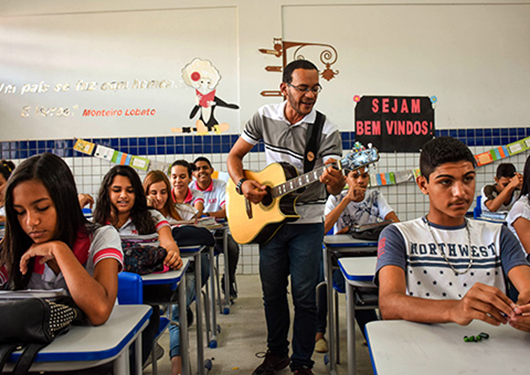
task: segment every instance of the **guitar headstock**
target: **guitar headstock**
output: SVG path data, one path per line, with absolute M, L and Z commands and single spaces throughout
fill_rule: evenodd
M 351 170 L 356 170 L 378 161 L 379 157 L 378 151 L 375 147 L 367 148 L 360 145 L 357 141 L 352 152 L 342 159 L 341 162 L 342 169 Z

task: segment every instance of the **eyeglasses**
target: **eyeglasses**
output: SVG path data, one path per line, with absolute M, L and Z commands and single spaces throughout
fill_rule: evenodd
M 316 85 L 311 88 L 307 87 L 302 87 L 293 85 L 289 83 L 287 83 L 287 85 L 295 89 L 301 93 L 309 93 L 310 91 L 314 94 L 317 95 L 320 91 L 321 93 L 322 87 L 318 84 Z

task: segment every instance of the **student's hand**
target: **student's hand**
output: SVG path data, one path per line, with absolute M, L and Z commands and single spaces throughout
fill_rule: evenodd
M 78 194 L 78 198 L 79 202 L 81 208 L 83 208 L 87 205 L 89 205 L 89 208 L 92 209 L 95 202 L 94 198 L 89 194 Z
M 349 227 L 345 227 L 335 233 L 336 235 L 341 234 L 348 234 L 349 230 Z
M 153 196 L 146 196 L 147 207 L 150 208 L 156 208 L 158 205 L 158 200 Z
M 520 173 L 516 173 L 514 177 L 510 180 L 510 182 L 508 186 L 513 188 L 514 189 L 516 188 L 520 190 L 521 188 L 522 190 L 523 180 L 523 175 Z
M 350 186 L 347 195 L 344 197 L 350 201 L 348 202 L 358 202 L 364 199 L 364 198 L 366 190 L 367 189 L 356 186 Z
M 509 322 L 510 325 L 515 328 L 523 331 L 530 332 L 530 293 L 521 293 L 518 300 L 516 304 L 517 306 L 514 311 L 515 315 Z
M 164 262 L 165 265 L 172 269 L 179 269 L 181 268 L 183 263 L 181 258 L 179 252 L 175 251 L 168 251 L 165 259 Z
M 324 169 L 323 173 L 320 177 L 320 182 L 326 185 L 328 191 L 332 194 L 337 194 L 341 191 L 345 184 L 345 177 L 341 171 L 330 165 L 330 166 Z M 326 161 L 325 164 L 328 165 L 337 161 L 332 158 Z
M 475 319 L 481 320 L 487 323 L 494 325 L 506 324 L 515 315 L 514 311 L 515 305 L 508 297 L 497 288 L 476 282 L 461 300 L 457 301 L 451 315 L 451 320 L 461 325 L 466 325 Z
M 242 183 L 241 189 L 246 199 L 255 204 L 260 203 L 267 193 L 266 190 L 267 186 L 263 185 L 258 182 L 254 180 L 247 180 Z
M 51 261 L 55 259 L 55 251 L 60 247 L 66 246 L 63 242 L 59 241 L 50 241 L 40 244 L 33 244 L 24 254 L 21 258 L 19 267 L 22 274 L 25 275 L 28 270 L 28 265 L 31 259 L 31 258 L 39 256 L 40 257 L 39 262 L 41 265 L 47 262 Z M 56 265 L 54 261 L 53 264 L 48 265 L 53 269 L 55 273 L 59 273 L 58 266 L 56 270 L 54 265 Z

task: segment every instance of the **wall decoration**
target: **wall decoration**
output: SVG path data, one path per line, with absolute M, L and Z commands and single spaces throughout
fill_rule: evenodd
M 93 149 L 94 151 L 95 144 L 85 141 L 81 139 L 78 139 L 74 145 L 73 149 L 86 154 L 92 155 Z
M 219 71 L 214 67 L 210 61 L 196 58 L 182 69 L 182 78 L 187 85 L 195 89 L 195 98 L 196 104 L 191 110 L 189 118 L 192 119 L 199 113 L 199 117 L 195 124 L 195 128 L 188 127 L 180 128 L 172 128 L 171 131 L 179 133 L 188 133 L 194 130 L 200 135 L 204 135 L 213 130 L 217 135 L 229 129 L 229 124 L 225 123 L 221 123 L 215 118 L 214 113 L 216 107 L 223 107 L 231 109 L 239 109 L 239 105 L 227 103 L 216 95 L 216 89 L 221 79 Z
M 106 160 L 115 164 L 125 165 L 129 165 L 134 168 L 144 171 L 153 170 L 161 170 L 168 174 L 170 165 L 169 163 L 161 162 L 143 157 L 133 155 L 126 153 L 81 139 L 77 139 L 73 147 L 74 150 L 100 159 Z
M 127 163 L 133 167 L 144 171 L 159 170 L 169 173 L 170 163 L 162 162 L 120 152 L 111 148 L 100 145 L 81 139 L 77 139 L 73 147 L 73 149 L 84 154 L 100 158 L 115 163 Z M 530 149 L 530 136 L 504 146 L 500 146 L 475 156 L 478 167 L 521 153 Z M 410 169 L 412 170 L 395 171 L 370 174 L 370 186 L 380 186 L 395 185 L 407 182 L 414 182 L 421 174 L 419 169 Z M 228 178 L 227 172 L 221 172 L 223 179 Z
M 289 63 L 287 53 L 289 49 L 292 49 L 292 60 L 302 59 L 306 59 L 305 52 L 309 53 L 311 47 L 316 47 L 320 63 L 324 65 L 324 69 L 319 69 L 321 76 L 328 81 L 334 78 L 339 72 L 338 70 L 332 70 L 331 66 L 337 62 L 338 54 L 336 50 L 332 45 L 319 43 L 294 42 L 288 41 L 283 41 L 282 38 L 274 38 L 274 42 L 273 49 L 262 48 L 258 51 L 264 54 L 272 55 L 278 58 L 282 58 L 282 66 L 266 66 L 265 70 L 269 72 L 282 72 L 285 66 Z M 261 96 L 268 97 L 282 96 L 280 90 L 265 90 L 260 93 Z M 311 59 L 309 59 L 318 67 L 318 62 Z
M 148 166 L 148 169 L 149 171 L 154 170 L 159 170 L 164 172 L 167 174 L 169 174 L 170 170 L 170 163 L 162 162 L 154 160 L 150 160 L 150 162 Z
M 355 132 L 356 140 L 364 144 L 372 143 L 380 152 L 416 152 L 420 150 L 421 146 L 434 137 L 435 133 L 434 122 L 434 111 L 431 99 L 427 97 L 371 96 L 362 96 L 355 106 Z
M 105 160 L 111 161 L 116 151 L 110 148 L 101 145 L 97 145 L 95 151 L 94 156 Z
M 530 149 L 530 137 L 528 137 L 504 146 L 496 147 L 490 150 L 474 156 L 478 167 L 492 163 L 495 161 L 504 159 L 508 157 L 525 151 Z M 397 184 L 410 181 L 411 182 L 415 181 L 417 177 L 421 175 L 420 169 L 415 169 L 413 170 L 408 170 L 397 172 L 393 172 L 370 175 L 370 182 L 371 186 L 381 186 Z

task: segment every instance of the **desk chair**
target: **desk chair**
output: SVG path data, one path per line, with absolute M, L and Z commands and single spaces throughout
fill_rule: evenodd
M 339 285 L 332 280 L 333 293 L 334 315 L 335 316 L 334 325 L 336 327 L 331 327 L 328 321 L 328 330 L 334 329 L 335 335 L 335 347 L 339 349 L 340 342 L 340 338 L 339 333 L 340 329 L 339 322 L 339 293 L 344 294 L 346 289 L 343 286 Z M 319 296 L 321 292 L 321 288 L 323 288 L 327 291 L 327 280 L 324 280 L 317 285 L 317 296 Z M 329 350 L 324 356 L 324 361 L 327 365 L 329 361 Z M 337 359 L 337 363 L 340 363 L 340 355 L 338 349 L 336 355 Z M 321 308 L 318 304 L 320 302 L 320 298 L 317 298 L 317 310 Z
M 228 230 L 227 227 L 216 230 L 214 233 L 214 237 L 216 241 L 222 240 L 222 251 L 217 251 L 217 247 L 214 247 L 215 253 L 215 266 L 213 270 L 217 287 L 217 300 L 219 303 L 219 310 L 220 314 L 228 315 L 230 312 L 230 307 L 232 303 L 230 295 L 230 287 L 233 282 L 237 293 L 237 285 L 235 280 L 230 280 L 228 261 L 227 257 L 228 253 Z M 220 270 L 219 255 L 223 253 L 224 259 L 224 283 L 225 302 L 223 307 L 223 300 L 221 297 L 222 286 L 220 280 Z
M 476 199 L 476 205 L 473 211 L 474 220 L 475 219 L 476 219 L 482 215 L 482 211 L 481 204 L 482 196 L 478 195 Z
M 341 272 L 337 262 L 336 264 L 336 253 L 333 257 L 334 261 L 332 265 L 333 269 L 331 282 L 333 293 L 334 319 L 333 324 L 329 323 L 328 326 L 329 331 L 334 330 L 334 346 L 337 350 L 335 351 L 336 363 L 340 365 L 340 336 L 339 313 L 339 294 L 346 294 L 345 283 L 340 284 L 336 282 L 335 276 L 335 271 Z M 354 293 L 355 301 L 355 305 L 357 309 L 374 309 L 378 307 L 378 292 L 377 288 L 356 288 Z M 330 352 L 324 355 L 324 362 L 327 366 L 330 360 Z M 317 288 L 319 289 L 323 287 L 327 289 L 327 285 L 328 279 L 318 285 Z M 317 293 L 321 292 L 317 289 Z M 332 339 L 331 334 L 329 339 Z
M 137 304 L 143 304 L 143 284 L 141 276 L 137 274 L 126 272 L 121 272 L 118 276 L 118 302 L 120 305 Z M 160 317 L 160 321 L 158 331 L 155 336 L 153 343 L 153 350 L 151 354 L 152 358 L 152 374 L 157 375 L 157 366 L 156 349 L 158 340 L 164 331 L 169 327 L 170 321 L 168 318 Z
M 340 270 L 338 263 L 338 259 L 342 257 L 363 257 L 371 255 L 375 255 L 376 250 L 368 252 L 345 252 L 344 249 L 336 249 L 328 248 L 327 250 L 325 245 L 323 245 L 324 259 L 324 269 L 325 281 L 318 286 L 320 287 L 324 286 L 329 293 L 327 303 L 328 307 L 329 347 L 329 351 L 324 357 L 324 362 L 326 365 L 331 362 L 330 371 L 335 374 L 335 365 L 340 363 L 340 351 L 339 353 L 340 342 L 339 309 L 338 307 L 339 293 L 346 293 L 345 284 L 340 285 L 335 281 L 333 276 L 335 270 Z M 372 287 L 355 288 L 353 300 L 357 310 L 368 310 L 378 308 L 378 291 L 376 287 Z M 333 235 L 333 229 L 332 229 L 325 235 Z M 328 287 L 327 282 L 331 282 L 330 287 Z M 357 323 L 353 322 L 354 326 Z M 334 309 L 333 313 L 330 311 Z
M 335 347 L 338 348 L 340 340 L 339 333 L 339 326 L 338 321 L 339 317 L 338 300 L 338 293 L 345 293 L 345 289 L 334 282 L 332 277 L 331 283 L 333 291 L 334 317 L 335 317 L 333 327 L 328 320 L 327 322 L 328 330 L 335 330 Z M 328 266 L 325 246 L 323 243 L 322 247 L 323 251 L 323 255 L 324 281 L 323 281 L 317 285 L 317 296 L 319 296 L 321 292 L 321 288 L 325 288 L 327 293 L 327 283 L 331 281 L 326 279 L 328 274 L 327 269 Z M 329 349 L 328 353 L 324 355 L 324 361 L 326 365 L 329 361 Z M 325 236 L 334 234 L 334 225 L 325 235 Z M 337 349 L 336 358 L 337 363 L 340 363 L 339 351 Z M 317 298 L 317 304 L 319 303 L 320 298 Z M 338 265 L 335 265 L 335 268 L 338 269 Z M 318 304 L 317 306 L 317 310 L 319 308 Z M 326 298 L 329 300 L 329 297 Z

